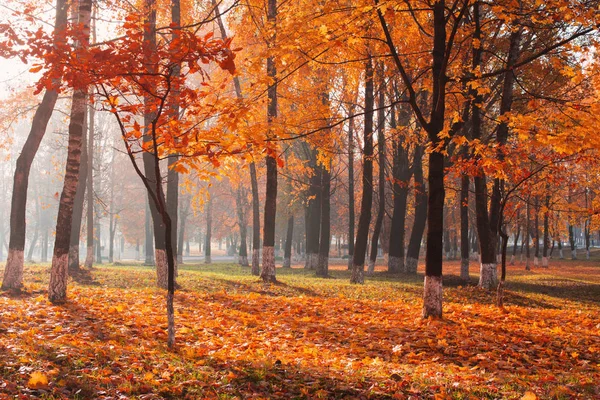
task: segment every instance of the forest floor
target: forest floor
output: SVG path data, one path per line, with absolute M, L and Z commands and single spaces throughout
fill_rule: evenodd
M 101 266 L 69 283 L 68 303 L 56 306 L 46 301 L 49 266 L 26 267 L 26 289 L 22 294 L 0 293 L 0 398 L 130 398 L 147 399 L 170 398 L 281 398 L 349 398 L 476 399 L 487 398 L 543 399 L 600 398 L 600 267 L 597 261 L 552 261 L 550 267 L 525 271 L 522 263 L 508 269 L 505 309 L 495 307 L 495 293 L 475 288 L 477 264 L 471 263 L 472 281 L 466 285 L 458 280 L 459 262 L 445 263 L 443 320 L 421 320 L 422 264 L 418 276 L 392 276 L 380 270 L 363 285 L 349 285 L 349 274 L 343 266 L 331 266 L 332 279 L 320 279 L 301 268 L 277 269 L 279 285 L 264 285 L 246 269 L 233 265 L 181 265 L 175 302 L 177 334 L 176 348 L 170 352 L 166 346 L 165 292 L 154 288 L 154 272 L 146 266 Z

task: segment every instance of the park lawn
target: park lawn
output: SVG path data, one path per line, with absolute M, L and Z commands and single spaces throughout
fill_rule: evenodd
M 421 320 L 422 265 L 417 276 L 390 276 L 380 270 L 363 285 L 349 285 L 349 275 L 343 266 L 331 266 L 332 279 L 321 279 L 299 267 L 289 270 L 277 269 L 279 285 L 264 285 L 245 268 L 229 264 L 181 265 L 178 281 L 182 288 L 176 292 L 176 348 L 170 352 L 166 347 L 165 293 L 154 287 L 154 270 L 140 266 L 99 266 L 88 275 L 71 281 L 66 305 L 52 305 L 46 300 L 49 266 L 26 266 L 26 291 L 19 295 L 0 293 L 0 399 L 21 395 L 25 398 L 191 398 L 414 398 L 558 398 L 600 398 L 600 269 L 597 262 L 553 260 L 550 268 L 525 271 L 523 265 L 509 266 L 505 310 L 495 307 L 495 293 L 476 289 L 476 265 L 472 262 L 473 281 L 466 286 L 457 278 L 459 267 L 457 261 L 445 264 L 444 320 Z

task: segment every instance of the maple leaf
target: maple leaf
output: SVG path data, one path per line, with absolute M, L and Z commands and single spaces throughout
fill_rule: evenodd
M 30 378 L 28 381 L 27 385 L 28 387 L 33 389 L 46 387 L 48 384 L 48 379 L 47 377 L 44 373 L 37 371 L 30 373 Z

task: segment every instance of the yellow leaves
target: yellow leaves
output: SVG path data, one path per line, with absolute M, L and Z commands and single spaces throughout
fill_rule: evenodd
M 521 400 L 537 400 L 537 397 L 534 392 L 528 391 L 521 397 Z
M 27 383 L 27 386 L 32 389 L 45 388 L 48 384 L 48 378 L 43 372 L 37 371 L 30 373 L 30 377 Z

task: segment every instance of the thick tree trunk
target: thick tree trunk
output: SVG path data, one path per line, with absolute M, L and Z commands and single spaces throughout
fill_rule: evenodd
M 444 153 L 436 151 L 429 153 L 429 168 L 428 183 L 429 187 L 428 206 L 426 259 L 423 305 L 423 318 L 434 317 L 440 318 L 442 314 L 442 262 L 443 258 L 442 249 L 444 222 L 444 215 L 443 211 L 445 199 L 444 176 Z M 433 82 L 432 101 L 433 107 L 430 121 L 427 127 L 427 132 L 433 148 L 441 145 L 439 135 L 443 131 L 445 116 L 445 87 L 446 83 L 445 72 L 446 32 L 445 2 L 439 1 L 433 4 L 433 59 L 432 70 Z
M 322 277 L 328 277 L 329 256 L 331 237 L 331 206 L 330 202 L 331 180 L 331 164 L 328 169 L 324 167 L 322 171 L 321 211 L 320 228 L 320 240 L 318 258 L 316 269 L 316 275 Z
M 48 297 L 51 302 L 58 303 L 66 302 L 68 270 L 68 258 L 74 202 L 78 185 L 83 137 L 87 102 L 87 88 L 74 90 L 70 116 L 67 160 L 66 164 L 64 182 L 59 204 L 56 228 L 56 236 L 49 282 Z M 76 45 L 85 48 L 89 42 L 91 11 L 92 5 L 91 0 L 80 0 L 79 5 L 78 20 L 82 27 L 81 42 Z
M 368 60 L 365 66 L 365 108 L 363 140 L 364 141 L 363 160 L 363 174 L 362 181 L 363 185 L 360 214 L 352 264 L 351 283 L 360 284 L 364 284 L 364 265 L 367 247 L 369 228 L 371 217 L 371 212 L 373 192 L 373 126 L 374 90 L 372 57 L 369 55 Z
M 418 145 L 415 150 L 413 163 L 414 185 L 414 195 L 415 203 L 414 220 L 408 247 L 405 265 L 405 272 L 412 274 L 416 274 L 421 246 L 421 244 L 427 221 L 428 203 L 428 195 L 425 187 L 422 161 L 424 150 L 422 146 Z
M 70 238 L 69 260 L 68 269 L 70 274 L 74 274 L 81 271 L 79 259 L 79 251 L 80 237 L 83 214 L 87 176 L 87 162 L 86 127 L 84 123 L 84 129 L 82 141 L 81 164 L 80 162 L 79 180 L 74 201 L 72 224 Z
M 276 204 L 277 194 L 277 162 L 275 152 L 266 156 L 266 190 L 263 235 L 263 260 L 262 264 L 261 277 L 264 282 L 276 282 L 275 255 L 274 256 L 275 234 Z M 277 118 L 277 71 L 274 57 L 272 56 L 267 58 L 267 75 L 272 81 L 267 90 L 268 103 L 267 110 L 267 118 L 270 131 L 272 122 Z M 275 26 L 277 17 L 277 0 L 268 0 L 267 9 L 267 17 L 269 22 Z M 274 33 L 268 44 L 269 47 L 275 47 L 275 35 Z M 268 134 L 270 137 L 271 133 L 269 130 Z
M 44 95 L 34 115 L 30 132 L 17 160 L 14 174 L 10 218 L 10 232 L 8 254 L 1 288 L 5 290 L 9 289 L 20 290 L 23 285 L 23 269 L 26 232 L 26 215 L 27 195 L 29 175 L 33 161 L 41 143 L 58 97 L 58 92 L 54 90 L 47 90 Z M 56 7 L 55 27 L 53 35 L 55 43 L 64 41 L 63 33 L 67 22 L 69 2 L 62 0 L 57 0 Z

